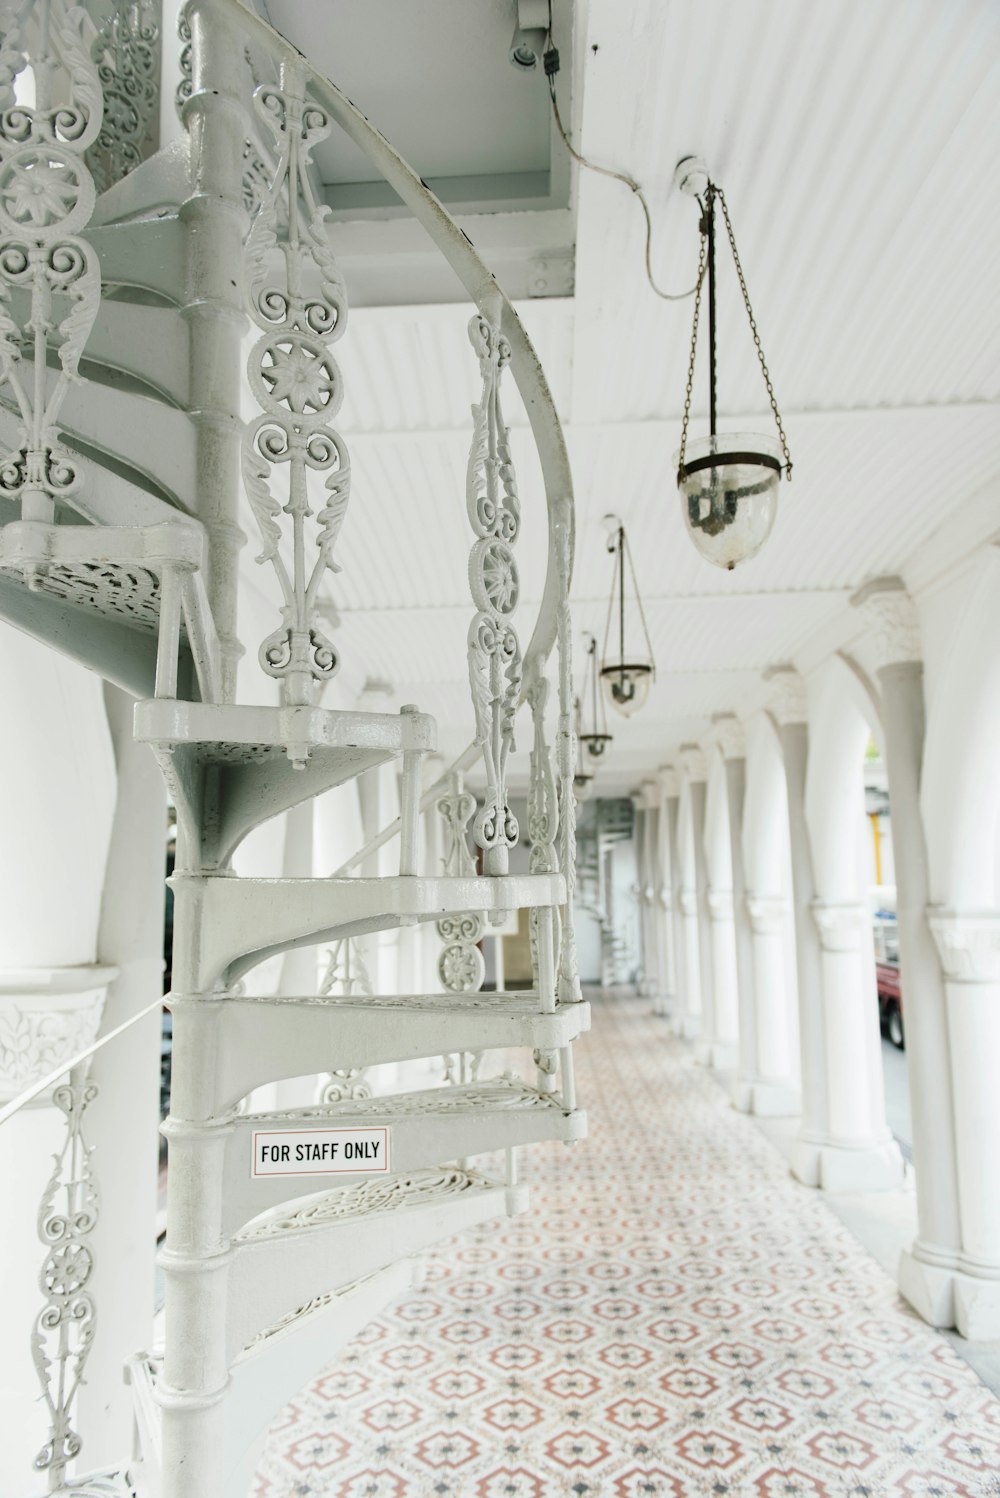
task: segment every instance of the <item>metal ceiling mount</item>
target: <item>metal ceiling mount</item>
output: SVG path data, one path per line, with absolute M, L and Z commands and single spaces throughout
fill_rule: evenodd
M 709 185 L 709 175 L 703 159 L 696 155 L 690 155 L 681 158 L 676 165 L 674 173 L 674 184 L 681 192 L 702 200 Z
M 517 0 L 515 30 L 510 44 L 509 55 L 512 65 L 520 71 L 530 72 L 536 68 L 543 49 L 550 26 L 549 0 Z

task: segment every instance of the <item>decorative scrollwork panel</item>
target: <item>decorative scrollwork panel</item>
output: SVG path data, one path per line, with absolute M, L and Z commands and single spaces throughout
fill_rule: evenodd
M 477 314 L 469 324 L 469 335 L 479 363 L 483 390 L 479 404 L 473 407 L 474 428 L 467 471 L 467 513 L 476 537 L 469 560 L 470 591 L 477 610 L 468 633 L 469 670 L 477 740 L 483 750 L 487 782 L 484 804 L 476 816 L 473 829 L 476 842 L 484 850 L 486 874 L 506 874 L 509 848 L 517 843 L 519 828 L 509 803 L 506 781 L 507 762 L 514 745 L 514 721 L 521 690 L 522 660 L 517 633 L 511 621 L 519 600 L 520 584 L 513 548 L 520 529 L 520 504 L 500 396 L 501 377 L 511 357 L 508 341 L 485 317 Z
M 36 1470 L 49 1472 L 51 1485 L 59 1486 L 68 1463 L 81 1452 L 82 1441 L 72 1424 L 72 1409 L 95 1333 L 96 1307 L 89 1287 L 95 1263 L 90 1238 L 98 1218 L 98 1197 L 90 1161 L 91 1152 L 82 1135 L 83 1113 L 98 1094 L 98 1087 L 75 1076 L 53 1092 L 53 1102 L 66 1116 L 66 1136 L 41 1202 L 38 1220 L 38 1234 L 47 1251 L 38 1280 L 46 1303 L 36 1319 L 31 1351 L 49 1418 L 50 1436 L 34 1460 Z
M 101 287 L 98 257 L 80 235 L 92 215 L 97 191 L 86 160 L 103 127 L 103 101 L 98 72 L 83 35 L 89 20 L 80 8 L 69 9 L 61 0 L 52 0 L 37 13 L 32 47 L 35 99 L 33 107 L 17 101 L 17 80 L 29 60 L 21 22 L 12 14 L 0 42 L 0 388 L 5 387 L 21 419 L 16 447 L 0 455 L 0 497 L 20 504 L 22 518 L 51 522 L 57 501 L 71 501 L 84 480 L 80 460 L 59 443 L 58 417 L 71 383 L 77 379 L 80 360 L 99 307 Z
M 262 84 L 254 94 L 255 111 L 274 138 L 277 165 L 253 218 L 246 248 L 248 310 L 260 333 L 248 360 L 249 384 L 262 414 L 248 426 L 243 445 L 243 474 L 246 491 L 264 546 L 257 560 L 272 565 L 282 591 L 282 624 L 260 646 L 259 657 L 263 670 L 283 683 L 286 702 L 302 706 L 314 700 L 316 688 L 334 675 L 340 663 L 335 649 L 320 627 L 318 593 L 326 570 L 339 571 L 332 555 L 348 504 L 351 478 L 346 445 L 329 423 L 342 402 L 342 380 L 330 348 L 346 331 L 347 295 L 329 243 L 326 219 L 330 210 L 314 197 L 309 169 L 313 148 L 330 133 L 331 122 L 325 111 L 305 96 L 303 72 L 284 67 L 280 86 Z M 323 497 L 315 510 L 313 492 L 321 481 Z M 279 245 L 279 219 L 287 226 Z
M 101 192 L 139 166 L 156 146 L 160 63 L 160 5 L 152 0 L 116 0 L 90 46 L 104 98 L 103 124 L 87 155 L 87 164 Z

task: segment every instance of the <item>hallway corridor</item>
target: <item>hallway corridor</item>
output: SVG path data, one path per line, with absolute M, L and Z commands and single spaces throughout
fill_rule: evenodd
M 890 1279 L 829 1211 L 820 1195 L 794 1186 L 781 1159 L 749 1120 L 729 1108 L 720 1089 L 641 998 L 595 993 L 593 1031 L 576 1047 L 579 1098 L 590 1114 L 590 1140 L 576 1147 L 538 1146 L 531 1152 L 532 1214 L 445 1243 L 429 1259 L 425 1287 L 374 1323 L 274 1423 L 253 1487 L 255 1498 L 667 1498 L 727 1494 L 750 1498 L 977 1498 L 1000 1493 L 1000 1404 L 942 1338 L 906 1309 Z

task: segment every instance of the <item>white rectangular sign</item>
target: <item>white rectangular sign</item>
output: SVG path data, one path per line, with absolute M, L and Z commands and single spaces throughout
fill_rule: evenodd
M 298 1175 L 387 1173 L 389 1169 L 389 1130 L 385 1127 L 367 1128 L 334 1128 L 270 1131 L 254 1130 L 252 1134 L 252 1156 L 251 1173 L 253 1177 Z

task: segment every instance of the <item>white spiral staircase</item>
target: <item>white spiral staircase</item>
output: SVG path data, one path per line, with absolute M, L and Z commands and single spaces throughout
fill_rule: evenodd
M 108 37 L 120 39 L 144 6 L 121 6 L 121 36 L 104 37 L 81 9 L 21 7 L 0 47 L 0 615 L 132 692 L 136 736 L 153 747 L 178 811 L 165 1337 L 162 1353 L 137 1356 L 131 1366 L 140 1455 L 114 1481 L 158 1498 L 218 1498 L 247 1492 L 255 1447 L 276 1410 L 386 1302 L 414 1283 L 415 1256 L 439 1239 L 528 1205 L 514 1151 L 522 1144 L 584 1135 L 585 1117 L 575 1106 L 570 1045 L 589 1022 L 579 997 L 571 921 L 574 856 L 568 595 L 573 498 L 561 432 L 537 359 L 511 306 L 467 240 L 403 160 L 333 86 L 237 0 L 198 0 L 188 10 L 191 77 L 180 81 L 187 138 L 93 190 L 103 110 L 117 84 L 96 66 Z M 473 622 L 468 633 L 475 738 L 485 758 L 487 794 L 473 826 L 485 874 L 437 876 L 417 867 L 424 757 L 436 747 L 433 719 L 405 707 L 398 715 L 325 710 L 319 696 L 338 664 L 321 628 L 323 577 L 347 523 L 350 470 L 344 440 L 328 424 L 339 403 L 339 373 L 329 350 L 346 326 L 346 298 L 309 176 L 311 146 L 328 131 L 346 130 L 435 239 L 476 304 L 471 333 L 482 382 L 468 468 Z M 535 981 L 531 992 L 253 996 L 240 981 L 266 957 L 303 946 L 478 912 L 487 920 L 526 906 L 532 914 Z M 315 879 L 237 877 L 232 854 L 258 825 L 328 789 L 396 760 L 402 768 L 398 875 Z M 268 1113 L 240 1110 L 262 1083 L 452 1052 L 520 1048 L 534 1057 L 535 1086 L 512 1078 Z M 539 620 L 523 657 L 512 622 L 520 510 L 500 405 L 501 378 L 509 365 L 535 429 L 549 505 L 549 572 Z M 281 621 L 259 652 L 275 684 L 275 706 L 235 702 L 239 528 L 242 485 L 261 533 Z M 518 702 L 527 696 L 535 716 L 529 813 L 532 873 L 507 873 L 507 850 L 518 834 L 508 805 L 506 767 Z M 255 1136 L 266 1133 L 280 1163 L 284 1139 L 358 1137 L 380 1155 L 333 1176 L 323 1162 L 314 1172 L 254 1174 Z M 25 58 L 52 54 L 33 110 L 15 103 L 12 86 Z M 557 642 L 558 731 L 554 753 L 545 739 L 546 663 Z M 61 1480 L 71 1448 L 68 1409 L 55 1415 L 50 1473 Z M 246 378 L 240 368 L 247 319 L 259 330 Z M 481 1173 L 468 1162 L 505 1151 L 498 1174 Z M 244 423 L 245 377 L 258 415 Z

